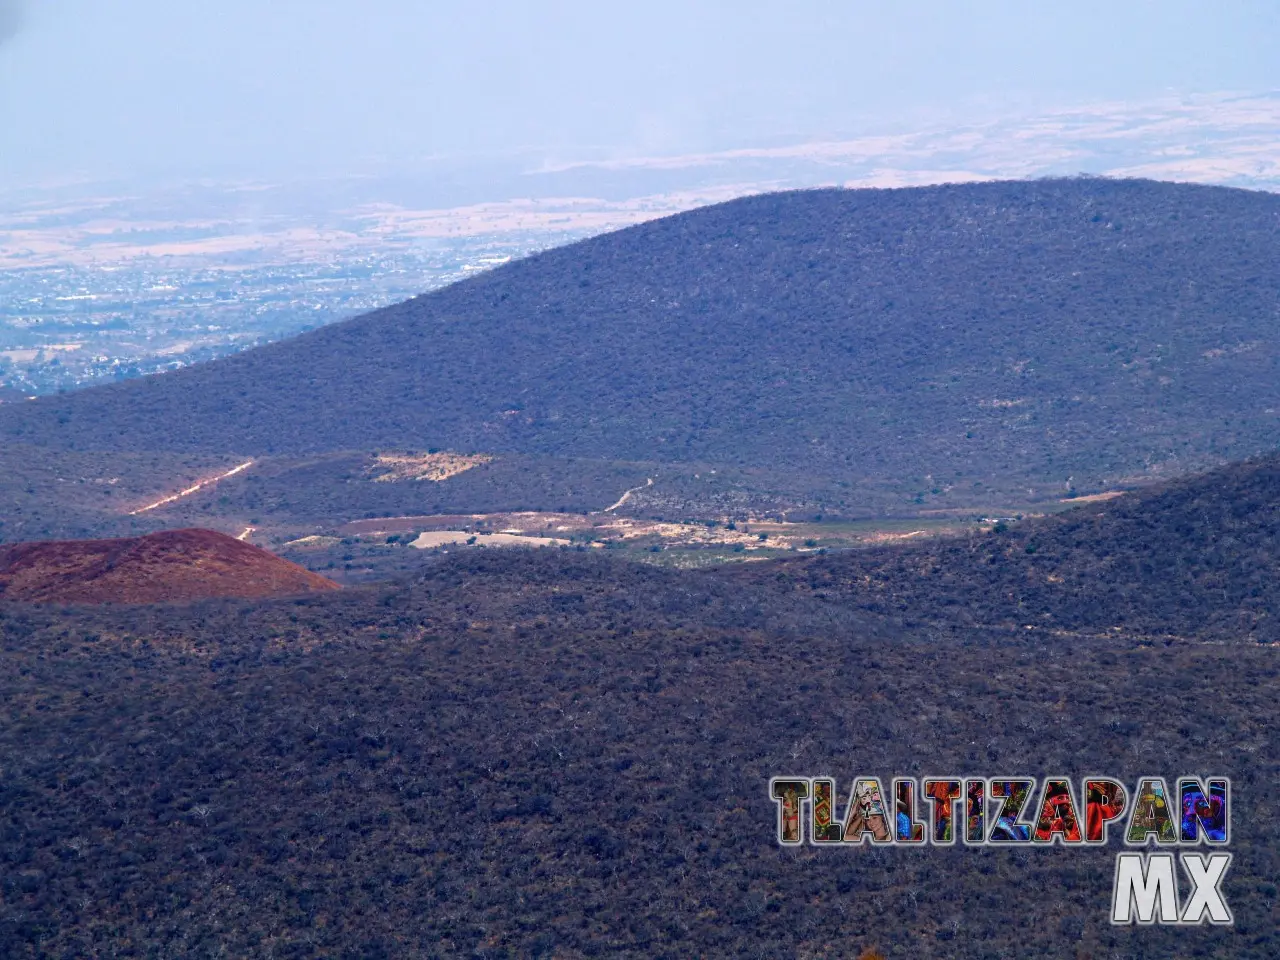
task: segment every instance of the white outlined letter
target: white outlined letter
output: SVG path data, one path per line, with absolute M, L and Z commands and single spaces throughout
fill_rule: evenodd
M 1156 908 L 1159 904 L 1159 922 L 1165 924 L 1178 923 L 1176 879 L 1173 853 L 1158 853 L 1147 856 L 1137 853 L 1118 854 L 1113 892 L 1111 924 L 1132 924 L 1134 912 L 1137 924 L 1151 924 L 1157 921 Z
M 1233 925 L 1233 917 L 1221 893 L 1220 885 L 1232 858 L 1230 853 L 1215 853 L 1206 855 L 1186 853 L 1181 858 L 1184 869 L 1193 884 L 1193 889 L 1182 913 L 1181 922 L 1185 924 L 1201 924 L 1207 911 L 1210 925 Z

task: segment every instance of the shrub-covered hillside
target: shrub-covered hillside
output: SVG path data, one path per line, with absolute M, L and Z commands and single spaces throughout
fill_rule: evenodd
M 720 583 L 712 576 L 645 569 L 588 552 L 451 557 L 408 586 L 353 589 L 296 602 L 86 611 L 0 607 L 0 956 L 548 957 L 853 956 L 875 944 L 887 957 L 1276 956 L 1277 833 L 1274 647 L 1188 643 L 1142 648 L 1128 638 L 1061 643 L 1049 635 L 916 634 L 841 608 Z M 777 845 L 768 777 L 788 773 L 855 775 L 1115 774 L 1126 779 L 1191 771 L 1232 777 L 1232 866 L 1223 889 L 1237 920 L 1234 928 L 1114 928 L 1107 920 L 1117 840 L 1111 849 L 865 848 L 783 850 Z
M 1280 639 L 1280 458 L 1272 455 L 1074 509 L 1068 512 L 968 536 L 741 569 L 730 576 L 818 596 L 833 602 L 921 622 L 973 624 L 1056 631 L 1085 631 L 1272 643 Z
M 400 305 L 240 355 L 169 374 L 0 409 L 0 437 L 44 445 L 253 453 L 403 447 L 751 465 L 818 475 L 911 478 L 924 491 L 1015 475 L 1060 489 L 1251 454 L 1273 445 L 1280 416 L 1280 274 L 1280 197 L 1239 190 L 1153 182 L 1076 179 L 885 190 L 824 190 L 755 196 L 674 216 L 541 254 Z

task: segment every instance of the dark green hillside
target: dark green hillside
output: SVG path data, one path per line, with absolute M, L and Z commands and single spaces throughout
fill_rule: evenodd
M 59 451 L 26 444 L 0 443 L 0 543 L 24 540 L 91 538 L 105 536 L 133 536 L 184 525 L 155 512 L 129 516 L 130 510 L 187 487 L 198 479 L 225 471 L 238 461 L 215 455 L 158 452 L 82 451 Z
M 165 375 L 0 408 L 0 440 L 79 448 L 264 453 L 400 447 L 773 467 L 815 477 L 894 477 L 923 496 L 1008 478 L 1048 492 L 1250 455 L 1275 445 L 1280 428 L 1280 196 L 1236 190 L 1154 182 L 1075 179 L 864 191 L 821 190 L 752 197 L 663 219 L 542 254 L 403 304 L 243 354 Z
M 841 608 L 569 552 L 453 558 L 410 586 L 357 590 L 301 602 L 82 612 L 0 606 L 0 955 L 13 956 L 535 957 L 850 956 L 875 943 L 890 957 L 1275 957 L 1278 851 L 1273 647 L 1192 644 L 1140 649 L 1129 640 L 1007 643 L 991 633 L 922 637 Z M 1223 889 L 1237 921 L 1234 929 L 1114 929 L 1107 920 L 1115 850 L 890 849 L 779 850 L 766 780 L 780 772 L 995 775 L 1013 772 L 1174 776 L 1189 770 L 1233 777 L 1233 865 Z
M 1067 630 L 1280 642 L 1280 457 L 1270 456 L 1044 518 L 966 537 L 940 539 L 907 547 L 877 549 L 732 571 L 735 579 L 767 584 L 911 620 Z

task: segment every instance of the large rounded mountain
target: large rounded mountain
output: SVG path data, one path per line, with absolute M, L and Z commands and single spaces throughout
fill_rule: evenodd
M 428 295 L 283 342 L 161 376 L 0 408 L 0 439 L 56 448 L 306 453 L 323 450 L 410 447 L 774 468 L 827 477 L 890 476 L 946 484 L 999 475 L 1066 482 L 1070 477 L 1140 475 L 1162 466 L 1185 469 L 1274 447 L 1280 428 L 1280 196 L 1242 190 L 1133 180 L 1068 179 L 887 190 L 819 190 L 755 196 L 659 220 L 530 257 Z

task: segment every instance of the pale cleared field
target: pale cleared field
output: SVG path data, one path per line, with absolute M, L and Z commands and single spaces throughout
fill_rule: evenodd
M 543 547 L 568 545 L 570 541 L 561 539 L 500 533 L 478 534 L 464 532 L 435 531 L 422 533 L 409 545 L 419 549 L 426 549 L 454 545 L 471 545 L 481 547 Z

